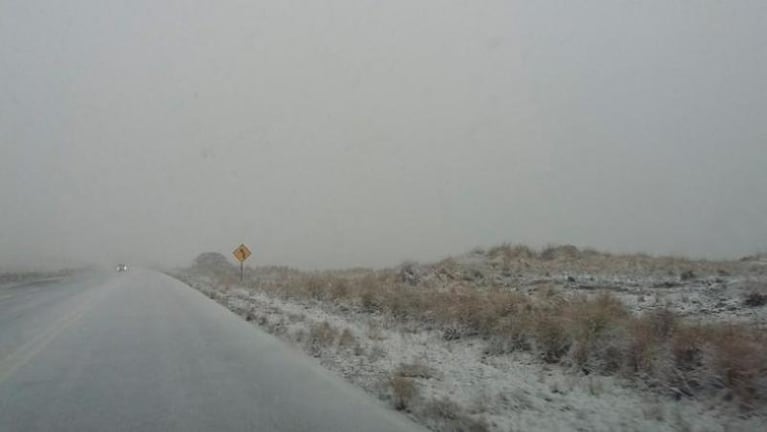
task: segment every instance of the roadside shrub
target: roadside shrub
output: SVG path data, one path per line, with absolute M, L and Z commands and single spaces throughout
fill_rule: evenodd
M 757 292 L 752 292 L 745 296 L 744 303 L 745 306 L 754 307 L 758 307 L 767 304 L 767 295 L 761 294 Z
M 395 370 L 395 374 L 402 377 L 409 378 L 417 378 L 428 379 L 434 377 L 434 370 L 420 362 L 416 362 L 412 363 L 401 363 L 399 367 Z
M 359 280 L 356 289 L 361 307 L 364 311 L 369 313 L 382 312 L 384 308 L 384 303 L 383 298 L 385 286 L 373 273 L 364 276 Z
M 651 374 L 658 371 L 659 363 L 662 359 L 667 338 L 670 330 L 666 330 L 667 323 L 665 313 L 657 314 L 651 313 L 628 322 L 627 347 L 624 360 L 625 371 L 629 376 L 639 374 Z
M 528 247 L 523 245 L 518 245 L 513 247 L 508 250 L 508 257 L 512 259 L 533 259 L 537 257 L 535 251 Z
M 341 334 L 338 341 L 338 346 L 341 348 L 349 348 L 353 347 L 356 343 L 356 339 L 350 330 L 347 327 Z
M 435 399 L 426 403 L 418 410 L 418 414 L 426 419 L 428 425 L 434 430 L 438 430 L 444 432 L 488 432 L 490 428 L 486 421 L 482 419 L 475 419 L 466 414 L 463 408 L 449 399 L 445 398 Z
M 578 298 L 561 307 L 557 315 L 567 322 L 566 326 L 571 334 L 573 346 L 572 358 L 576 364 L 589 370 L 597 369 L 603 372 L 611 372 L 616 370 L 620 364 L 619 348 L 616 339 L 616 330 L 621 329 L 628 315 L 626 308 L 617 298 L 608 293 L 603 293 L 592 299 Z
M 323 321 L 322 323 L 314 324 L 310 327 L 308 341 L 310 348 L 315 355 L 317 353 L 322 349 L 329 347 L 333 345 L 338 335 L 338 331 L 330 325 L 327 321 Z
M 380 307 L 394 317 L 400 319 L 409 319 L 419 316 L 428 306 L 423 304 L 421 292 L 408 286 L 398 285 L 381 292 L 381 303 Z
M 596 336 L 609 326 L 618 324 L 618 322 L 627 318 L 629 314 L 622 302 L 614 296 L 608 293 L 602 293 L 593 299 L 577 299 L 569 304 L 565 313 L 572 315 L 574 321 L 578 331 L 584 333 L 590 337 Z
M 216 252 L 205 252 L 198 255 L 194 260 L 194 264 L 202 270 L 217 271 L 229 271 L 235 268 L 223 254 Z
M 329 288 L 328 297 L 332 300 L 347 300 L 350 295 L 350 289 L 349 284 L 345 279 L 336 278 L 329 282 Z
M 756 399 L 766 400 L 767 396 L 767 348 L 765 344 L 767 340 L 764 335 L 741 326 L 729 325 L 716 329 L 709 346 L 711 352 L 707 359 L 706 364 L 716 384 L 721 382 L 731 393 L 726 397 L 734 397 L 750 407 Z
M 557 362 L 567 353 L 570 348 L 572 341 L 565 324 L 560 318 L 544 315 L 538 317 L 535 323 L 533 331 L 537 349 L 540 353 L 542 359 L 548 363 L 553 363 Z
M 530 247 L 523 245 L 512 245 L 508 243 L 506 243 L 493 247 L 487 252 L 487 256 L 491 258 L 497 258 L 501 257 L 508 260 L 527 259 L 533 259 L 537 257 L 536 253 Z
M 377 345 L 373 346 L 370 351 L 367 357 L 370 362 L 375 362 L 384 358 L 386 358 L 387 354 L 385 350 L 382 346 L 377 344 Z
M 492 247 L 486 252 L 487 256 L 491 258 L 495 258 L 504 256 L 508 256 L 511 246 L 509 243 L 503 243 L 503 244 Z
M 322 300 L 325 296 L 328 291 L 328 283 L 325 279 L 320 276 L 310 276 L 304 281 L 306 291 L 309 297 L 318 300 Z
M 549 261 L 557 259 L 574 259 L 578 257 L 579 253 L 577 247 L 570 245 L 564 245 L 562 246 L 550 246 L 545 248 L 540 254 L 540 258 L 545 261 Z
M 514 313 L 510 314 L 501 318 L 496 326 L 494 334 L 489 337 L 489 341 L 486 349 L 486 353 L 492 355 L 497 355 L 510 353 L 519 350 L 528 351 L 532 349 L 531 340 L 532 337 L 529 313 L 522 309 Z
M 707 331 L 705 327 L 694 325 L 679 325 L 670 339 L 670 348 L 673 362 L 676 369 L 685 373 L 696 369 L 702 367 L 702 350 L 708 339 L 710 339 L 710 331 Z
M 683 281 L 687 281 L 695 279 L 696 277 L 695 273 L 691 270 L 688 270 L 681 273 L 680 278 Z
M 402 411 L 402 410 L 406 410 L 410 407 L 411 403 L 417 394 L 417 388 L 412 379 L 400 376 L 396 374 L 390 378 L 389 383 L 395 409 Z
M 361 293 L 360 299 L 361 306 L 364 312 L 372 313 L 381 311 L 382 307 L 380 300 L 374 291 L 370 290 L 366 290 Z
M 408 284 L 413 286 L 418 284 L 419 280 L 419 276 L 417 270 L 418 264 L 413 261 L 406 261 L 401 264 L 398 273 L 398 277 L 400 282 Z

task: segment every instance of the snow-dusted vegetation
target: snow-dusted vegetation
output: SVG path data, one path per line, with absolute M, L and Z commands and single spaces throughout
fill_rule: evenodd
M 303 349 L 323 364 L 435 430 L 475 431 L 544 430 L 689 430 L 702 431 L 759 430 L 764 423 L 767 403 L 767 306 L 767 260 L 760 256 L 719 262 L 641 255 L 615 255 L 568 246 L 552 247 L 538 251 L 522 246 L 503 245 L 430 264 L 406 263 L 393 269 L 304 272 L 282 267 L 249 268 L 241 284 L 231 266 L 210 256 L 173 274 L 263 329 Z

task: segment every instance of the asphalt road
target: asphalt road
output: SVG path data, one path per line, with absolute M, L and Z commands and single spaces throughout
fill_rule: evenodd
M 81 275 L 63 280 L 0 288 L 0 431 L 260 431 L 371 431 L 421 431 L 411 421 L 314 363 L 299 352 L 264 333 L 187 286 L 163 274 L 140 269 L 128 272 Z

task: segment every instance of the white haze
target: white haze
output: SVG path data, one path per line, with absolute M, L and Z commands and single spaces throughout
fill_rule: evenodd
M 532 244 L 566 243 L 612 250 L 731 258 L 766 248 L 767 236 L 767 1 L 450 1 L 446 0 L 206 1 L 0 1 L 0 6 L 0 267 L 80 263 L 184 264 L 202 250 L 229 252 L 242 241 L 255 250 L 250 264 L 281 264 L 312 268 L 395 264 L 405 259 L 430 260 L 478 246 L 508 241 Z

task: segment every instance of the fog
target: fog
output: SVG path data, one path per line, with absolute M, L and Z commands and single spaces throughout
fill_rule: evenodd
M 228 253 L 242 241 L 253 249 L 250 265 L 276 264 L 312 268 L 392 265 L 407 259 L 430 260 L 506 241 L 537 246 L 564 242 L 603 249 L 717 258 L 740 256 L 767 248 L 767 3 L 762 1 L 503 1 L 389 0 L 162 2 L 142 1 L 0 1 L 0 267 L 126 262 L 141 265 L 182 265 L 204 250 Z

